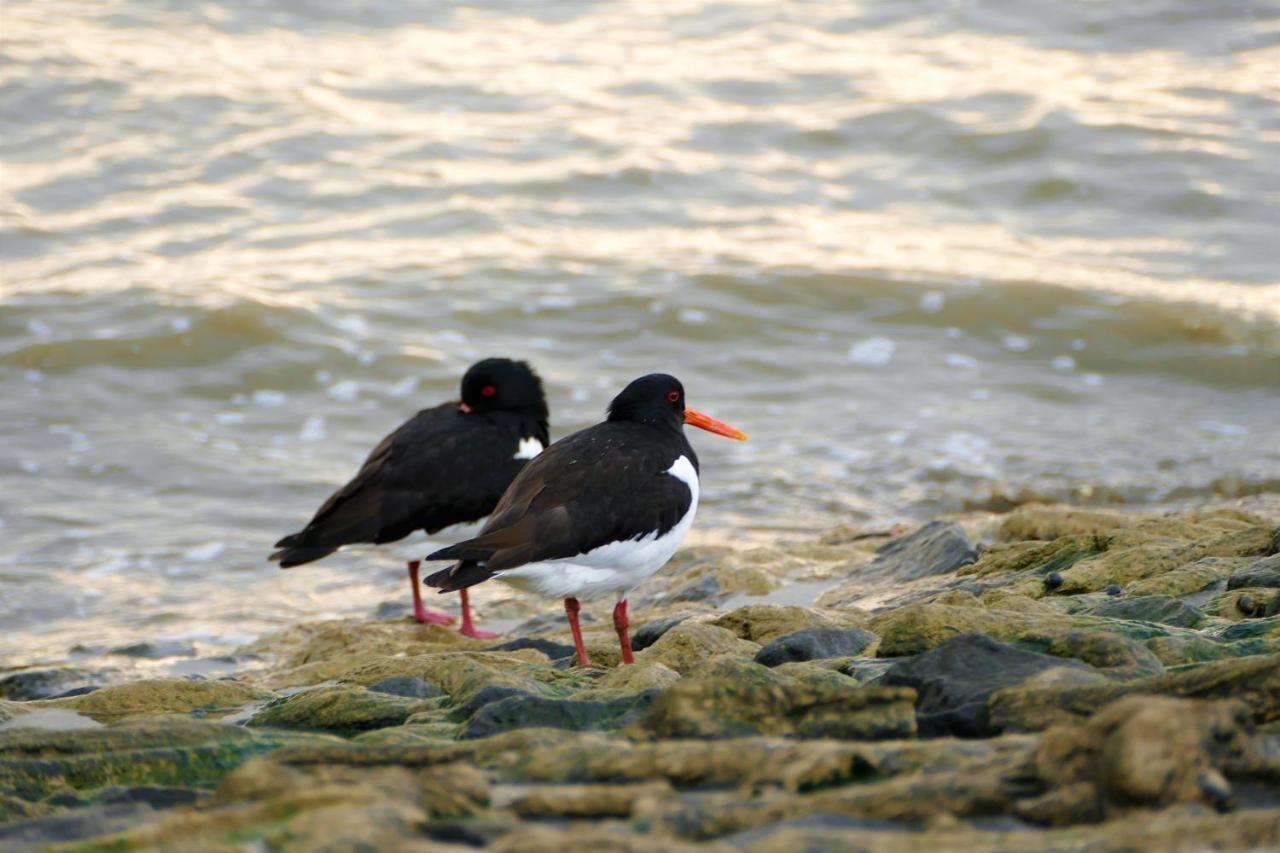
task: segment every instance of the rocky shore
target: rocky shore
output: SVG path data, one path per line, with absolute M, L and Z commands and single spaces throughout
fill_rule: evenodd
M 638 664 L 620 668 L 605 602 L 586 627 L 593 667 L 576 667 L 562 619 L 541 615 L 495 644 L 402 619 L 300 624 L 240 650 L 263 665 L 224 679 L 158 679 L 98 685 L 90 672 L 28 668 L 0 677 L 0 847 L 7 849 L 457 849 L 750 850 L 1258 849 L 1280 844 L 1280 506 L 1263 502 L 1160 514 L 1026 506 L 1008 513 L 931 522 L 916 530 L 837 529 L 813 543 L 773 549 L 690 548 L 632 597 Z

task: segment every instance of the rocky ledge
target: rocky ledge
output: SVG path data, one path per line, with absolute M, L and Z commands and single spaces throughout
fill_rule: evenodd
M 635 595 L 637 665 L 620 668 L 606 617 L 589 622 L 588 646 L 598 666 L 578 667 L 555 619 L 534 620 L 506 642 L 478 641 L 407 621 L 305 623 L 241 650 L 271 665 L 224 680 L 149 680 L 91 689 L 81 673 L 27 670 L 0 677 L 0 774 L 0 848 L 137 849 L 452 849 L 485 846 L 508 851 L 598 846 L 613 850 L 967 849 L 1255 849 L 1280 847 L 1280 512 L 1261 504 L 1152 515 L 1029 505 L 1006 515 L 935 522 L 897 535 L 842 527 L 817 542 L 776 549 L 691 548 Z

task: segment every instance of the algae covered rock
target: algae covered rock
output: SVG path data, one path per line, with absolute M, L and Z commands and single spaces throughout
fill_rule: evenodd
M 1091 608 L 1087 612 L 1093 615 L 1129 620 L 1139 620 L 1186 628 L 1196 628 L 1205 618 L 1204 613 L 1197 608 L 1177 598 L 1167 595 L 1148 595 L 1116 599 L 1110 599 Z
M 989 715 L 992 726 L 1001 731 L 1039 731 L 1059 723 L 1077 722 L 1117 699 L 1132 694 L 1147 694 L 1206 699 L 1238 698 L 1249 710 L 1255 723 L 1262 724 L 1280 719 L 1280 655 L 1272 654 L 1209 662 L 1189 669 L 1117 684 L 1090 686 L 1037 687 L 1019 686 L 997 691 L 989 701 Z
M 416 708 L 418 701 L 406 697 L 349 686 L 337 686 L 301 692 L 272 702 L 256 713 L 248 722 L 249 726 L 323 731 L 338 734 L 351 734 L 402 724 Z
M 638 663 L 660 663 L 679 673 L 687 673 L 700 664 L 714 657 L 723 655 L 749 660 L 760 650 L 758 644 L 740 639 L 727 629 L 708 624 L 684 622 L 662 635 L 652 646 L 637 654 L 636 659 Z
M 70 709 L 100 722 L 109 722 L 133 716 L 150 716 L 199 712 L 207 716 L 226 715 L 252 703 L 266 700 L 275 696 L 268 691 L 239 682 L 171 679 L 153 679 L 106 687 L 87 694 L 63 699 L 50 700 L 50 705 Z
M 739 638 L 764 645 L 784 635 L 811 628 L 830 628 L 843 627 L 842 623 L 819 611 L 796 606 L 759 604 L 739 607 L 713 620 L 710 624 L 730 631 Z
M 914 691 L 904 688 L 862 687 L 845 676 L 836 676 L 837 681 L 785 678 L 758 664 L 722 658 L 706 665 L 659 696 L 637 724 L 638 729 L 654 737 L 722 738 L 756 734 L 810 738 L 867 739 L 910 736 L 915 733 Z
M 1134 807 L 1160 807 L 1178 803 L 1202 802 L 1217 807 L 1228 805 L 1232 788 L 1221 770 L 1243 754 L 1252 728 L 1249 710 L 1239 701 L 1200 701 L 1154 696 L 1130 696 L 1112 703 L 1083 723 L 1055 726 L 1043 734 L 1034 756 L 1036 772 L 1050 789 L 1045 795 L 1018 805 L 1020 815 L 1040 822 L 1058 824 L 1099 820 Z

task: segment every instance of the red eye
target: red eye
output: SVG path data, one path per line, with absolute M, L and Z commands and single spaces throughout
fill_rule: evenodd
M 487 385 L 482 387 L 481 392 L 482 396 L 487 397 L 493 397 L 497 391 L 496 386 L 492 385 Z
M 667 400 L 671 403 L 677 403 L 680 399 L 680 392 L 676 390 L 670 390 L 666 396 Z

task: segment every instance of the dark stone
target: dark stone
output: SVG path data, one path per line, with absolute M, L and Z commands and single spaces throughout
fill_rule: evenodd
M 518 635 L 538 634 L 545 631 L 556 630 L 569 631 L 567 616 L 562 610 L 556 612 L 540 614 L 529 619 L 517 626 L 511 633 Z M 596 615 L 582 610 L 579 617 L 580 624 L 586 625 L 596 621 Z
M 516 729 L 528 727 L 548 727 L 578 731 L 616 729 L 626 725 L 638 717 L 662 692 L 656 689 L 642 692 L 633 696 L 607 701 L 554 699 L 529 694 L 515 695 L 487 704 L 476 712 L 467 723 L 461 735 L 463 739 L 481 738 Z
M 1144 621 L 1194 629 L 1203 619 L 1205 615 L 1198 609 L 1175 597 L 1164 595 L 1149 595 L 1125 599 L 1113 599 L 1107 600 L 1085 611 L 1093 615 L 1120 619 Z
M 91 684 L 94 678 L 93 674 L 85 670 L 70 668 L 38 669 L 22 670 L 0 678 L 0 698 L 15 700 L 29 700 L 53 698 L 72 690 L 98 686 Z
M 976 561 L 978 552 L 962 529 L 952 522 L 932 521 L 910 534 L 889 541 L 877 549 L 877 556 L 871 564 L 854 572 L 853 576 L 870 578 L 886 581 L 908 581 L 949 572 Z
M 488 648 L 487 651 L 516 651 L 526 649 L 534 649 L 544 654 L 553 661 L 573 656 L 575 652 L 574 646 L 541 638 L 522 637 L 510 640 Z
M 788 662 L 852 656 L 859 654 L 878 638 L 875 634 L 864 629 L 812 628 L 787 634 L 768 643 L 755 655 L 755 662 L 770 667 Z
M 1256 599 L 1251 594 L 1246 594 L 1239 597 L 1235 603 L 1240 612 L 1248 616 L 1254 616 L 1258 608 Z
M 149 659 L 159 659 L 173 657 L 191 657 L 196 655 L 196 649 L 191 642 L 172 641 L 164 642 L 141 642 L 119 647 L 109 650 L 107 654 Z
M 910 686 L 917 690 L 916 710 L 920 736 L 933 737 L 953 735 L 963 737 L 987 737 L 997 733 L 988 719 L 987 700 L 997 690 L 1018 684 L 1046 669 L 1064 667 L 1088 670 L 1093 669 L 1082 662 L 1022 650 L 981 635 L 963 635 L 954 638 L 929 651 L 895 663 L 879 681 L 880 685 Z
M 1055 589 L 1061 586 L 1064 581 L 1063 577 L 1060 572 L 1055 571 L 1046 575 L 1043 582 L 1045 587 L 1049 589 Z
M 368 687 L 370 691 L 417 699 L 431 698 L 445 695 L 444 691 L 437 686 L 417 677 L 407 676 L 392 676 Z
M 651 646 L 668 631 L 689 618 L 695 614 L 688 612 L 669 615 L 650 621 L 633 633 L 631 638 L 633 649 L 639 651 Z
M 87 694 L 95 691 L 101 689 L 101 685 L 85 685 L 85 686 L 74 688 L 47 698 L 54 699 L 68 698 Z
M 663 599 L 667 601 L 704 601 L 715 597 L 721 594 L 722 588 L 717 576 L 713 573 L 707 573 L 701 577 L 690 581 L 674 590 Z
M 1122 594 L 1122 589 L 1120 585 L 1116 583 L 1110 583 L 1106 589 L 1106 593 L 1110 596 L 1118 596 Z
M 168 786 L 138 785 L 140 786 L 121 786 L 104 789 L 97 794 L 100 801 L 106 804 L 145 804 L 157 809 L 162 809 L 195 804 L 212 795 L 208 792 L 191 788 Z
M 536 694 L 514 687 L 506 686 L 492 685 L 483 688 L 472 695 L 468 701 L 452 709 L 450 716 L 456 720 L 464 720 L 469 718 L 484 706 L 512 697 L 532 697 Z
M 1227 584 L 1227 589 L 1232 590 L 1240 588 L 1280 588 L 1280 553 L 1265 558 L 1232 573 Z
M 411 612 L 411 607 L 402 601 L 387 601 L 379 604 L 374 611 L 373 617 L 378 620 L 382 620 L 393 619 L 408 616 Z

